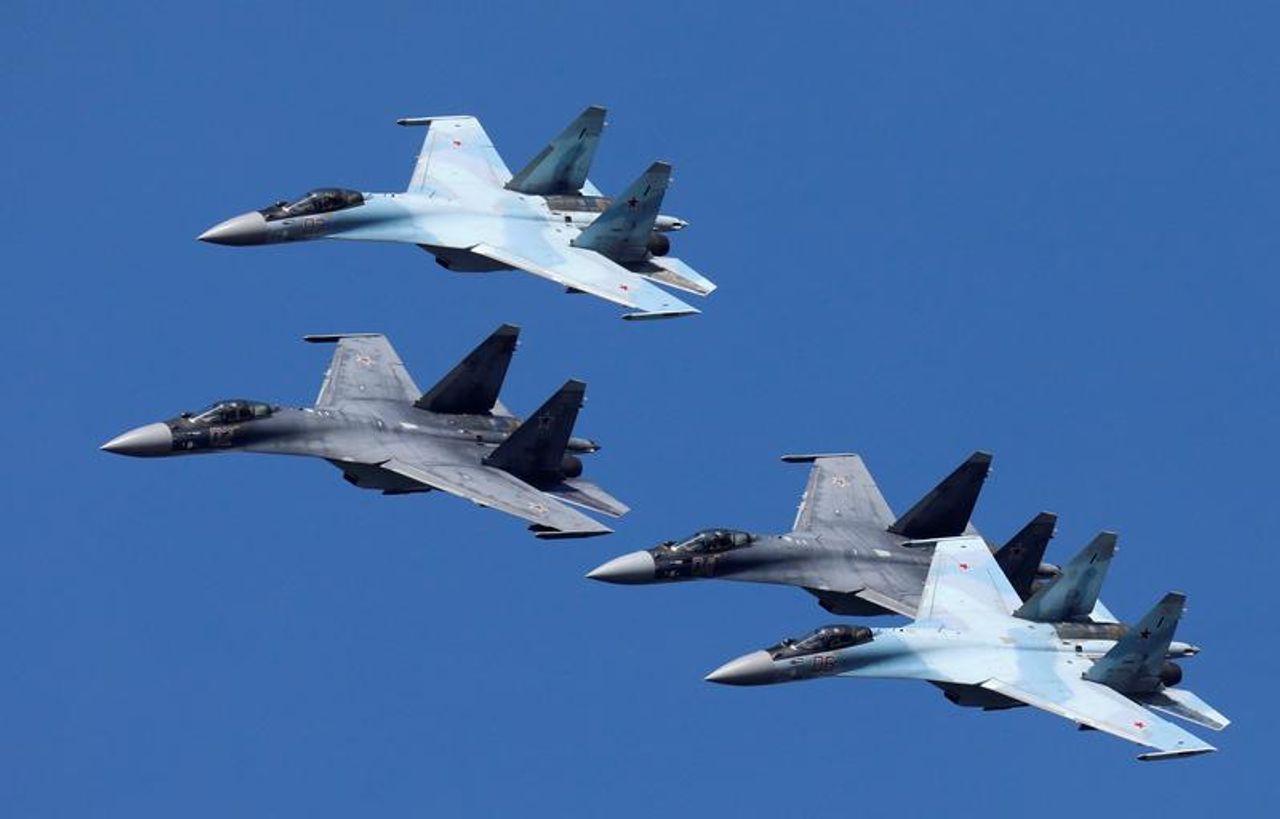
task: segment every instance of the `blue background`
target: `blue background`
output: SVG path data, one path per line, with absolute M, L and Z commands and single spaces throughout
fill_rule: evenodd
M 65 5 L 10 1 L 0 33 L 4 259 L 6 518 L 0 586 L 0 815 L 22 817 L 674 814 L 1128 814 L 1255 813 L 1274 798 L 1276 331 L 1277 56 L 1274 5 L 1008 3 L 716 5 L 266 3 Z M 860 451 L 899 512 L 976 448 L 996 453 L 976 523 L 1001 541 L 1042 508 L 1062 515 L 1050 558 L 1064 559 L 1102 527 L 1122 534 L 1106 600 L 1131 620 L 1172 587 L 1191 596 L 1181 636 L 1206 648 L 1187 664 L 1187 684 L 1234 719 L 1214 756 L 1150 766 L 1132 761 L 1139 748 L 1028 710 L 990 714 L 955 708 L 924 684 L 831 681 L 738 691 L 700 681 L 719 662 L 832 619 L 799 590 L 721 583 L 622 589 L 581 579 L 603 559 L 711 524 L 785 531 L 806 476 L 776 459 L 788 451 Z M 236 456 L 149 462 L 106 456 L 96 446 L 125 429 L 235 394 L 304 406 L 312 400 L 331 351 L 300 343 L 304 332 L 386 331 L 424 389 L 501 321 L 525 330 L 503 398 L 526 413 L 570 375 L 591 384 L 578 431 L 606 443 L 587 473 L 635 508 L 610 538 L 548 545 L 508 518 L 440 495 L 389 498 L 352 489 L 320 462 Z M 515 169 L 589 102 L 611 108 L 592 179 L 616 192 L 656 157 L 674 162 L 677 176 L 664 210 L 691 220 L 675 251 L 721 285 L 695 319 L 628 325 L 612 307 L 521 274 L 451 275 L 412 247 L 326 243 L 243 250 L 197 244 L 193 236 L 224 217 L 324 184 L 393 191 L 406 184 L 422 133 L 393 127 L 397 115 L 477 114 Z

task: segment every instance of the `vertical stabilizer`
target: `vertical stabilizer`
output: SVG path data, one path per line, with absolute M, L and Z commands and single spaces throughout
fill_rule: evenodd
M 605 123 L 606 108 L 598 106 L 589 106 L 505 185 L 507 189 L 523 193 L 541 195 L 569 195 L 582 193 Z
M 965 533 L 979 494 L 990 469 L 991 454 L 980 451 L 972 455 L 893 524 L 887 531 L 912 539 L 920 540 L 961 536 Z
M 615 199 L 611 205 L 572 242 L 574 246 L 595 251 L 617 262 L 623 263 L 644 261 L 649 255 L 648 246 L 665 192 L 669 184 L 672 166 L 664 162 L 654 162 L 644 174 Z
M 1063 622 L 1086 619 L 1094 609 L 1116 548 L 1117 536 L 1109 531 L 1098 535 L 1062 569 L 1061 574 L 1039 589 L 1015 613 L 1015 617 L 1038 622 Z
M 500 445 L 484 461 L 485 465 L 501 469 L 534 484 L 564 477 L 577 477 L 574 469 L 565 470 L 566 450 L 577 416 L 585 397 L 585 382 L 570 380 L 527 419 Z
M 1085 679 L 1105 685 L 1123 693 L 1151 692 L 1160 690 L 1162 685 L 1160 677 L 1175 630 L 1185 607 L 1186 596 L 1177 592 L 1170 592 L 1135 626 L 1131 629 L 1101 658 L 1084 675 Z
M 485 414 L 491 412 L 495 405 L 518 341 L 519 328 L 508 324 L 503 324 L 471 352 L 442 379 L 414 403 L 415 407 L 433 412 L 453 414 Z
M 1058 516 L 1049 512 L 1041 512 L 995 553 L 996 561 L 1022 600 L 1026 600 L 1032 595 L 1032 588 L 1049 542 L 1054 535 Z

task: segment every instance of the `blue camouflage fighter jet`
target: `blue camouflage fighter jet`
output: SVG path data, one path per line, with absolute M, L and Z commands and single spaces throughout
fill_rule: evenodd
M 1083 566 L 1111 549 L 1106 537 L 1094 541 L 1055 585 L 1024 603 L 981 537 L 963 536 L 938 540 L 913 624 L 908 626 L 876 629 L 855 625 L 832 625 L 730 661 L 705 677 L 708 681 L 732 685 L 764 685 L 830 676 L 924 680 L 937 685 L 954 704 L 994 710 L 1030 705 L 1068 719 L 1085 728 L 1105 732 L 1152 749 L 1138 757 L 1147 760 L 1184 757 L 1211 752 L 1215 748 L 1152 711 L 1160 711 L 1214 731 L 1225 728 L 1230 721 L 1188 689 L 1178 687 L 1183 671 L 1170 657 L 1190 656 L 1199 650 L 1171 639 L 1185 606 L 1185 595 L 1169 592 L 1136 626 L 1111 635 L 1064 632 L 1062 625 L 1042 620 L 1070 613 L 1060 607 L 1076 591 L 1096 587 L 1102 579 Z
M 261 245 L 323 238 L 409 243 L 431 252 L 442 267 L 463 273 L 519 269 L 553 281 L 573 293 L 587 293 L 630 308 L 627 319 L 668 318 L 700 312 L 656 286 L 654 282 L 705 297 L 716 285 L 671 255 L 669 233 L 686 227 L 686 221 L 658 213 L 673 170 L 666 162 L 655 162 L 617 198 L 606 197 L 586 178 L 605 123 L 605 108 L 588 107 L 518 173 L 512 175 L 478 120 L 471 116 L 442 116 L 399 119 L 400 125 L 428 127 L 408 188 L 399 193 L 370 193 L 338 188 L 315 189 L 293 203 L 284 201 L 228 219 L 199 235 L 199 241 L 227 245 Z

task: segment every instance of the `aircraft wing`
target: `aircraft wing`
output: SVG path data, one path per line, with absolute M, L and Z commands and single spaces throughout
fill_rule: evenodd
M 495 509 L 528 521 L 539 538 L 584 537 L 607 534 L 612 530 L 502 470 L 481 465 L 416 463 L 394 458 L 379 465 L 385 469 L 436 489 L 467 499 L 478 505 Z
M 868 522 L 878 529 L 887 529 L 895 518 L 860 456 L 849 454 L 831 455 L 785 455 L 782 460 L 789 463 L 811 462 L 813 466 L 792 527 L 794 531 L 811 531 L 843 527 L 854 521 Z
M 989 547 L 981 537 L 963 536 L 939 540 L 935 546 L 929 572 L 922 593 L 916 621 L 927 621 L 948 628 L 967 629 L 984 620 L 1009 617 L 1023 603 L 1001 569 Z
M 470 248 L 473 253 L 550 280 L 573 290 L 582 291 L 637 311 L 623 316 L 627 319 L 669 318 L 701 312 L 681 301 L 637 274 L 632 272 L 594 251 L 547 240 L 516 249 L 481 243 Z
M 977 685 L 1023 703 L 1154 749 L 1138 758 L 1157 759 L 1192 755 L 1216 750 L 1188 732 L 1156 715 L 1117 691 L 1081 676 L 1092 663 L 1084 658 L 1029 649 L 1018 654 L 1014 662 L 1005 664 L 977 649 L 936 653 L 929 660 L 929 674 L 923 678 Z M 1010 615 L 1023 604 L 982 538 L 966 536 L 937 541 L 916 620 L 960 631 L 981 630 L 993 624 L 1018 622 Z M 1013 642 L 1007 630 L 1001 640 Z
M 439 116 L 435 117 L 403 118 L 396 121 L 399 125 L 414 126 L 427 125 L 427 131 L 407 191 L 412 192 L 435 187 L 456 188 L 476 185 L 501 188 L 513 177 L 477 118 L 470 116 Z
M 313 343 L 337 343 L 336 348 L 316 401 L 316 407 L 339 408 L 354 401 L 382 400 L 401 401 L 412 405 L 422 394 L 387 338 L 380 334 L 305 335 L 304 340 Z
M 1108 687 L 1079 678 L 1071 670 L 1060 666 L 1058 673 L 1010 682 L 998 679 L 987 680 L 982 687 L 1073 721 L 1079 724 L 1108 733 L 1156 750 L 1139 755 L 1139 759 L 1150 760 L 1181 757 L 1211 752 L 1216 749 L 1178 726 L 1157 716 L 1147 709 Z

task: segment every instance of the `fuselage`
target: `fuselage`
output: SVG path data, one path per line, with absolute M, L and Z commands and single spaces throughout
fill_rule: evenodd
M 826 626 L 798 640 L 786 640 L 774 646 L 739 657 L 708 675 L 710 681 L 739 685 L 775 684 L 834 676 L 919 679 L 951 686 L 971 686 L 997 675 L 1015 676 L 1034 654 L 1034 665 L 1043 667 L 1044 663 L 1072 667 L 1079 675 L 1113 647 L 1125 630 L 1118 625 L 1112 637 L 1101 637 L 1099 630 L 1088 636 L 1073 624 L 1036 623 L 1007 617 L 992 626 L 960 631 L 924 622 L 902 627 L 873 629 L 854 626 Z M 1169 659 L 1191 656 L 1199 650 L 1194 646 L 1174 641 L 1166 654 Z M 993 697 L 972 704 L 993 708 Z
M 782 535 L 739 532 L 726 529 L 704 530 L 680 541 L 671 541 L 653 548 L 624 555 L 595 568 L 587 577 L 608 582 L 627 584 L 667 583 L 703 579 L 720 579 L 794 586 L 813 592 L 825 609 L 839 614 L 866 615 L 884 614 L 889 611 L 854 594 L 867 587 L 887 592 L 903 589 L 917 595 L 928 572 L 933 550 L 926 545 L 912 545 L 910 540 L 870 525 L 852 522 L 838 531 L 795 531 Z
M 481 271 L 503 269 L 502 264 L 471 254 L 463 256 L 458 252 L 481 243 L 509 247 L 548 242 L 548 230 L 567 245 L 606 209 L 612 200 L 601 196 L 539 196 L 484 186 L 462 185 L 455 187 L 438 186 L 403 193 L 368 193 L 339 189 L 319 189 L 292 203 L 280 203 L 233 217 L 209 229 L 198 238 L 205 242 L 233 245 L 258 245 L 326 238 L 411 243 L 435 253 L 443 265 L 452 269 Z M 660 232 L 682 229 L 686 223 L 676 217 L 660 215 L 654 229 Z M 442 255 L 436 249 L 454 252 Z
M 104 445 L 102 449 L 124 455 L 155 457 L 239 451 L 324 458 L 342 469 L 354 485 L 391 492 L 423 491 L 424 487 L 376 467 L 390 459 L 430 451 L 443 462 L 480 463 L 519 426 L 519 418 L 507 415 L 444 414 L 425 411 L 399 402 L 375 400 L 359 403 L 359 409 L 287 408 L 254 401 L 235 400 L 219 402 L 199 413 L 187 413 L 126 432 Z M 568 449 L 572 452 L 590 452 L 598 448 L 594 441 L 571 437 Z

